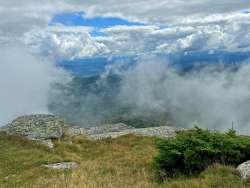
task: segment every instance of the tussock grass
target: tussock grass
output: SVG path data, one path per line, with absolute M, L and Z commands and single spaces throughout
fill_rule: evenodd
M 55 143 L 55 149 L 51 150 L 34 142 L 29 141 L 17 136 L 8 136 L 0 133 L 0 187 L 27 187 L 44 188 L 42 187 L 53 188 L 246 188 L 250 187 L 242 182 L 235 172 L 234 168 L 217 165 L 213 165 L 203 172 L 197 177 L 185 177 L 185 176 L 169 179 L 162 183 L 157 182 L 152 167 L 153 157 L 158 154 L 155 145 L 155 138 L 141 137 L 130 135 L 123 136 L 116 139 L 108 139 L 97 141 L 91 141 L 82 136 L 73 137 L 65 136 L 64 139 Z M 61 171 L 49 170 L 41 167 L 42 164 L 62 161 L 77 161 L 81 166 L 77 169 Z

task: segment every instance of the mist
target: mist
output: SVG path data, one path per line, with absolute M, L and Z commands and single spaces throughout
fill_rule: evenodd
M 78 124 L 82 126 L 89 126 L 110 120 L 113 122 L 125 121 L 127 123 L 134 122 L 126 120 L 140 117 L 146 121 L 157 121 L 158 125 L 164 125 L 169 124 L 180 127 L 192 127 L 197 126 L 214 130 L 225 131 L 233 127 L 241 133 L 249 133 L 248 129 L 250 121 L 249 111 L 250 113 L 250 65 L 247 61 L 233 65 L 229 65 L 225 63 L 202 64 L 205 66 L 195 66 L 188 70 L 182 70 L 168 63 L 168 61 L 157 58 L 145 58 L 140 60 L 132 66 L 122 70 L 117 64 L 107 67 L 107 71 L 99 76 L 84 78 L 75 78 L 72 83 L 62 86 L 55 95 L 51 98 L 52 102 L 50 104 L 53 112 L 63 116 L 70 121 Z
M 52 85 L 62 80 L 66 74 L 62 71 L 56 68 L 52 62 L 30 54 L 28 50 L 24 46 L 20 45 L 8 45 L 0 47 L 0 89 L 0 125 L 4 125 L 18 116 L 23 115 L 38 113 L 49 113 L 48 108 L 48 102 L 49 94 L 52 90 Z
M 167 112 L 174 122 L 175 126 L 186 127 L 192 127 L 197 126 L 214 130 L 220 130 L 225 131 L 233 127 L 241 133 L 249 132 L 250 116 L 249 117 L 250 107 L 250 65 L 246 62 L 236 66 L 228 66 L 222 63 L 217 63 L 199 68 L 197 67 L 185 72 L 181 72 L 175 68 L 171 67 L 168 63 L 160 60 L 150 59 L 140 63 L 134 68 L 126 72 L 123 78 L 123 82 L 119 96 L 120 100 L 134 105 L 137 112 L 148 110 L 159 112 Z

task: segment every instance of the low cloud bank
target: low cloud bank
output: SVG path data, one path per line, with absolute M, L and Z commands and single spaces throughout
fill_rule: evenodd
M 200 66 L 195 66 L 191 69 L 187 70 L 181 70 L 169 65 L 167 62 L 156 58 L 150 58 L 141 60 L 133 66 L 131 66 L 125 70 L 119 70 L 119 66 L 115 65 L 115 67 L 109 66 L 106 73 L 99 77 L 85 78 L 75 78 L 72 83 L 62 87 L 53 98 L 51 105 L 54 112 L 62 115 L 74 122 L 86 126 L 110 119 L 117 121 L 121 121 L 129 117 L 138 117 L 143 118 L 150 115 L 161 114 L 155 119 L 164 117 L 164 122 L 168 120 L 176 126 L 189 127 L 198 126 L 211 129 L 224 130 L 231 128 L 233 122 L 234 128 L 243 133 L 247 133 L 250 122 L 250 118 L 249 114 L 250 110 L 250 64 L 246 62 L 238 65 L 229 65 L 217 63 L 212 65 Z
M 23 46 L 13 45 L 14 46 L 9 45 L 7 46 L 1 46 L 0 49 L 0 115 L 0 125 L 3 125 L 20 115 L 36 113 L 48 113 L 48 102 L 49 94 L 52 90 L 51 91 L 51 86 L 65 76 L 64 72 L 56 68 L 55 67 L 52 62 L 49 62 L 38 57 L 31 55 Z
M 105 122 L 120 122 L 118 121 L 132 122 L 137 121 L 137 124 L 150 120 L 160 125 L 169 122 L 176 126 L 189 127 L 198 126 L 211 129 L 224 130 L 230 129 L 233 123 L 235 129 L 242 133 L 250 133 L 248 129 L 250 122 L 250 118 L 249 114 L 250 110 L 250 65 L 248 61 L 234 65 L 230 65 L 221 63 L 207 64 L 203 66 L 194 66 L 189 69 L 181 69 L 169 64 L 166 60 L 151 57 L 138 60 L 138 62 L 128 66 L 126 62 L 118 63 L 114 63 L 106 68 L 107 71 L 101 75 L 92 77 L 76 77 L 72 79 L 63 71 L 54 65 L 54 63 L 36 56 L 30 54 L 25 48 L 15 45 L 15 46 L 0 47 L 1 64 L 0 62 L 0 125 L 3 125 L 19 115 L 35 113 L 47 113 L 51 112 L 63 116 L 70 122 L 85 126 L 89 126 Z
M 152 111 L 164 111 L 170 114 L 176 125 L 187 127 L 192 127 L 196 125 L 206 128 L 222 130 L 228 130 L 234 123 L 234 128 L 242 132 L 248 131 L 250 120 L 249 114 L 250 110 L 250 74 L 249 76 L 250 67 L 250 63 L 245 63 L 239 66 L 228 66 L 221 64 L 208 65 L 202 68 L 194 68 L 191 70 L 181 72 L 169 67 L 168 64 L 159 60 L 151 60 L 138 64 L 134 69 L 129 70 L 123 77 L 123 82 L 119 96 L 121 101 L 125 101 L 136 106 L 136 109 L 149 109 Z

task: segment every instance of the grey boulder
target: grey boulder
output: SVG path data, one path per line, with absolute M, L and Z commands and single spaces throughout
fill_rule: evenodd
M 63 131 L 63 127 L 65 126 L 64 121 L 63 119 L 53 115 L 38 114 L 36 115 L 32 115 L 22 116 L 17 118 L 11 122 L 11 123 L 4 127 L 4 129 L 6 133 L 12 135 L 12 134 L 16 134 L 24 136 L 30 139 L 44 140 L 51 139 L 58 139 L 62 137 Z
M 242 179 L 245 180 L 249 178 L 250 176 L 250 161 L 247 161 L 241 164 L 237 167 L 237 171 L 239 172 Z
M 20 135 L 26 137 L 27 139 L 40 141 L 41 144 L 45 145 L 50 148 L 54 147 L 52 140 L 55 139 L 59 139 L 61 138 L 63 134 L 63 130 L 66 126 L 64 122 L 63 118 L 48 114 L 36 114 L 34 115 L 28 115 L 19 117 L 13 120 L 12 122 L 1 128 L 0 132 L 5 132 L 9 135 Z

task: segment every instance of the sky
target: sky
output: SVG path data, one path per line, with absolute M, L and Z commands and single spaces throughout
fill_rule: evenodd
M 52 0 L 42 0 L 38 2 L 30 0 L 24 0 L 20 2 L 16 0 L 11 0 L 7 1 L 1 0 L 0 5 L 0 16 L 5 18 L 0 21 L 0 44 L 4 44 L 20 42 L 29 48 L 32 52 L 53 58 L 63 60 L 70 60 L 97 57 L 132 56 L 157 55 L 167 54 L 186 53 L 200 51 L 206 51 L 211 54 L 215 51 L 221 51 L 231 53 L 248 53 L 250 42 L 250 12 L 250 2 L 247 0 L 220 0 L 216 1 L 208 0 L 191 0 L 187 2 L 183 0 L 170 0 L 172 1 L 161 0 L 156 3 L 152 0 L 126 1 L 117 0 L 99 1 L 64 0 L 60 1 Z
M 248 110 L 250 94 L 249 87 L 250 79 L 248 75 L 250 50 L 250 0 L 157 0 L 108 0 L 104 1 L 98 0 L 42 0 L 38 1 L 30 0 L 0 0 L 0 72 L 0 89 L 4 88 L 4 92 L 0 92 L 0 125 L 19 115 L 37 112 L 48 112 L 48 99 L 54 91 L 53 84 L 66 82 L 72 78 L 67 69 L 78 75 L 102 73 L 111 69 L 109 63 L 115 66 L 122 62 L 137 62 L 138 66 L 126 73 L 124 77 L 124 93 L 120 93 L 121 96 L 132 96 L 130 104 L 138 104 L 138 108 L 161 109 L 168 104 L 171 104 L 172 109 L 181 111 L 174 119 L 184 122 L 189 118 L 193 121 L 199 116 L 203 120 L 211 124 L 220 122 L 227 123 L 232 121 L 229 116 L 245 125 L 250 122 L 248 118 Z M 208 64 L 235 63 L 243 64 L 237 73 L 233 74 L 226 68 L 218 73 L 217 69 L 208 69 L 192 75 L 180 75 L 161 64 L 162 61 L 179 66 L 185 67 L 193 63 L 204 63 Z M 210 122 L 216 115 L 221 121 Z M 211 106 L 217 107 L 215 112 L 211 114 Z M 157 95 L 155 91 L 163 95 Z M 175 115 L 175 111 L 170 112 Z

